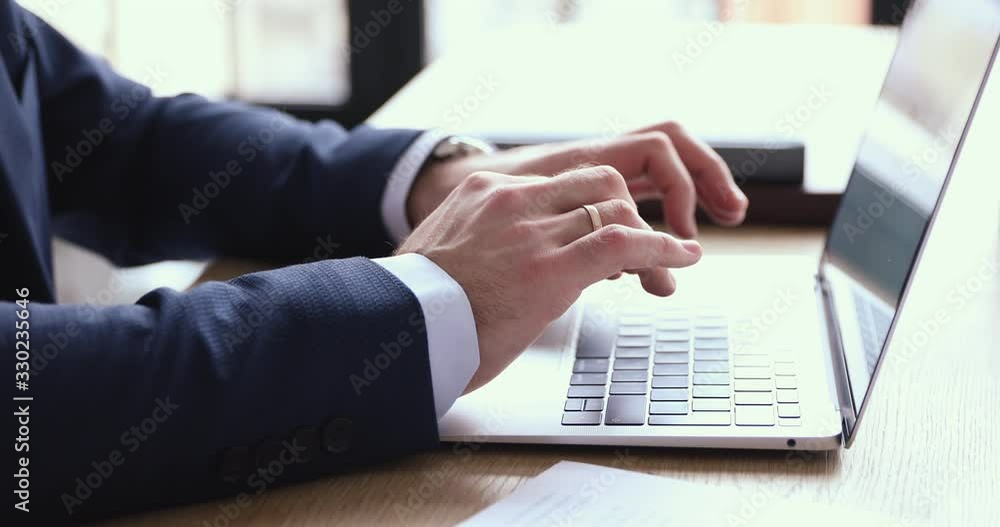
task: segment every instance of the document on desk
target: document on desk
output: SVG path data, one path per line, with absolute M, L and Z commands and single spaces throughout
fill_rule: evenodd
M 899 523 L 876 515 L 780 498 L 769 493 L 768 489 L 760 488 L 744 492 L 739 489 L 696 484 L 629 471 L 573 462 L 562 461 L 521 487 L 509 496 L 462 523 L 462 527 L 518 527 L 522 526 L 585 527 L 675 526 L 830 527 L 897 527 Z

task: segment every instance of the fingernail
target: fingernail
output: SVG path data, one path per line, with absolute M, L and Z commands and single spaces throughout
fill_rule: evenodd
M 698 256 L 702 255 L 702 250 L 701 246 L 697 241 L 691 240 L 684 240 L 680 242 L 684 249 L 691 254 Z

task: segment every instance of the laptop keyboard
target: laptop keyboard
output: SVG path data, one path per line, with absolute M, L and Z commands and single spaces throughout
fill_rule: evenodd
M 563 410 L 562 424 L 567 426 L 626 425 L 676 426 L 799 426 L 801 418 L 795 362 L 772 362 L 771 356 L 760 351 L 734 346 L 734 332 L 725 316 L 708 313 L 692 314 L 674 311 L 655 315 L 630 315 L 594 324 L 587 316 L 580 332 L 575 361 Z

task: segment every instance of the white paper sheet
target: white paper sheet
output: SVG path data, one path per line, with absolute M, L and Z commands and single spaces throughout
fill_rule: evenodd
M 618 527 L 641 526 L 677 526 L 844 527 L 898 527 L 898 523 L 876 515 L 780 498 L 763 487 L 742 491 L 738 489 L 695 484 L 634 472 L 573 462 L 564 461 L 557 464 L 520 488 L 509 496 L 461 524 L 465 527 L 571 526 Z

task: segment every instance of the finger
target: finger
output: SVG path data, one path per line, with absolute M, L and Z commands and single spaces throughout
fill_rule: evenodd
M 613 166 L 620 171 L 627 183 L 625 189 L 630 190 L 628 183 L 643 178 L 652 183 L 658 196 L 662 197 L 664 204 L 664 217 L 671 228 L 681 236 L 690 238 L 697 234 L 694 213 L 697 203 L 695 188 L 688 170 L 667 135 L 659 130 L 640 134 L 634 134 L 617 137 L 607 142 L 595 155 L 603 162 Z
M 559 246 L 566 246 L 574 241 L 590 234 L 595 230 L 589 214 L 584 207 L 580 206 L 572 211 L 561 214 L 552 218 L 550 231 Z M 635 205 L 623 199 L 613 199 L 593 204 L 599 216 L 601 226 L 616 224 L 643 230 L 653 230 L 650 226 L 641 218 Z
M 659 296 L 668 296 L 673 294 L 676 290 L 676 281 L 669 269 L 663 268 L 653 268 L 649 270 L 642 270 L 636 272 L 644 289 L 652 294 Z
M 557 213 L 568 212 L 588 204 L 593 204 L 613 199 L 619 199 L 627 201 L 634 206 L 635 202 L 629 192 L 624 178 L 618 170 L 610 166 L 603 165 L 583 168 L 562 173 L 556 176 L 537 183 L 542 187 L 542 192 L 547 193 L 550 199 L 550 210 Z
M 609 225 L 553 252 L 554 264 L 568 271 L 563 275 L 576 287 L 582 289 L 613 274 L 629 269 L 642 269 L 691 266 L 701 258 L 701 246 L 695 241 L 682 241 L 665 233 L 637 229 L 620 225 Z M 660 291 L 649 291 L 655 294 L 666 294 Z
M 745 214 L 749 201 L 736 184 L 728 167 L 720 155 L 705 143 L 694 137 L 678 123 L 669 122 L 638 131 L 639 134 L 654 131 L 665 133 L 670 139 L 680 157 L 689 171 L 707 212 L 715 216 L 730 218 L 740 217 Z

